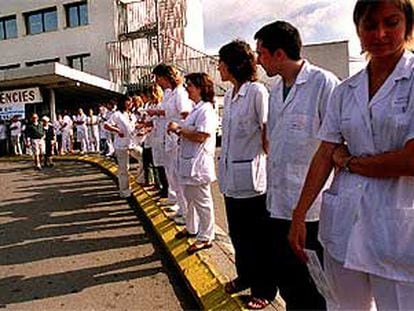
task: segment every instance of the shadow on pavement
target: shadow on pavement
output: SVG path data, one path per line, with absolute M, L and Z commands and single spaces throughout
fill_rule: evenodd
M 17 172 L 15 168 L 0 167 L 0 252 L 0 295 L 0 308 L 10 304 L 76 293 L 90 287 L 151 276 L 160 273 L 166 273 L 165 268 L 159 263 L 160 257 L 154 253 L 136 254 L 136 258 L 121 259 L 123 248 L 148 244 L 152 242 L 143 229 L 135 214 L 124 200 L 120 200 L 115 186 L 112 180 L 89 165 L 80 163 L 60 163 L 54 168 L 37 172 L 30 166 L 22 168 L 12 184 L 8 185 L 4 177 Z M 83 255 L 93 256 L 95 252 L 119 253 L 121 257 L 117 261 L 108 264 L 103 262 L 99 266 L 99 258 L 75 270 L 63 271 L 79 267 L 71 265 L 56 271 L 39 275 L 27 275 L 21 272 L 19 265 L 31 265 L 43 260 L 58 260 L 73 256 L 73 262 Z M 128 230 L 123 235 L 115 234 L 111 230 L 141 228 L 134 231 Z M 3 197 L 2 192 L 14 193 Z

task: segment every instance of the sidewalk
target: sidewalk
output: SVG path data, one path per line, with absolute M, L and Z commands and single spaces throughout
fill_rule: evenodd
M 175 223 L 168 218 L 168 212 L 165 207 L 158 206 L 154 197 L 142 187 L 137 184 L 134 177 L 130 173 L 130 182 L 133 194 L 133 199 L 136 203 L 134 207 L 144 214 L 152 226 L 156 234 L 165 247 L 168 253 L 186 282 L 189 288 L 201 306 L 205 310 L 243 310 L 242 298 L 247 294 L 247 292 L 240 295 L 228 295 L 224 290 L 224 284 L 235 277 L 236 273 L 234 263 L 234 257 L 233 250 L 228 235 L 220 228 L 216 225 L 216 239 L 213 244 L 213 248 L 201 251 L 193 255 L 188 255 L 185 250 L 194 241 L 185 239 L 181 240 L 174 239 L 175 234 L 183 227 L 178 227 Z M 97 166 L 116 180 L 117 165 L 111 161 L 101 157 L 86 155 L 84 156 L 73 156 L 55 157 L 55 160 L 62 161 L 79 161 L 89 163 Z M 284 302 L 278 297 L 271 305 L 263 310 L 284 310 Z

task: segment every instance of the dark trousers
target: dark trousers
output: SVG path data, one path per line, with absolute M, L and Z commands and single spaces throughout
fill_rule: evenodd
M 263 220 L 267 216 L 266 205 L 266 195 L 261 195 L 256 197 L 240 199 L 225 197 L 225 201 L 229 233 L 233 245 L 235 250 L 235 263 L 237 272 L 238 284 L 246 288 L 250 288 L 252 296 L 259 298 L 267 298 L 262 295 L 263 291 L 262 275 L 257 269 L 263 265 L 265 252 L 263 251 L 265 246 L 263 243 Z
M 155 182 L 155 176 L 153 159 L 152 152 L 152 148 L 143 148 L 143 161 L 144 177 L 145 183 L 148 184 Z
M 160 196 L 165 198 L 168 197 L 168 187 L 169 187 L 167 178 L 165 170 L 166 169 L 162 166 L 157 166 L 159 167 L 154 167 L 155 177 L 156 182 L 157 186 L 160 191 Z
M 293 252 L 288 241 L 288 235 L 290 228 L 291 220 L 275 219 L 268 217 L 266 226 L 267 230 L 266 236 L 268 252 L 268 261 L 266 265 L 267 274 L 264 280 L 265 286 L 268 291 L 269 295 L 275 295 L 279 287 L 281 297 L 286 301 L 286 310 L 326 310 L 326 304 L 324 299 L 317 290 L 310 276 L 306 265 L 299 260 Z M 319 222 L 306 222 L 307 233 L 306 248 L 314 250 L 318 253 L 320 260 L 322 260 L 322 247 L 317 239 Z

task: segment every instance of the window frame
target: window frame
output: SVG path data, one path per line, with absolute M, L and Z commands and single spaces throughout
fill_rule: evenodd
M 52 7 L 50 7 L 33 11 L 31 11 L 23 13 L 26 29 L 26 35 L 34 35 L 48 32 L 57 31 L 59 27 L 59 22 L 58 11 L 56 6 Z M 30 20 L 30 16 L 40 15 L 41 19 L 41 31 L 39 32 L 32 33 L 31 31 Z M 46 25 L 45 14 L 50 13 L 52 13 L 53 11 L 56 15 L 56 28 L 46 30 Z
M 0 22 L 3 26 L 3 38 L 0 37 L 0 41 L 8 40 L 11 39 L 18 38 L 18 30 L 17 19 L 17 15 L 13 14 L 15 15 L 10 15 L 2 17 L 0 17 Z M 11 37 L 7 36 L 7 30 L 6 23 L 9 21 L 13 21 L 14 19 L 16 31 L 16 35 Z
M 66 28 L 73 28 L 85 26 L 89 25 L 89 12 L 88 1 L 78 1 L 76 2 L 75 2 L 64 4 L 65 13 L 66 21 Z M 72 8 L 76 8 L 77 18 L 78 22 L 76 26 L 71 24 L 70 11 Z M 86 24 L 82 24 L 81 21 L 81 9 L 82 5 L 86 7 L 87 19 Z

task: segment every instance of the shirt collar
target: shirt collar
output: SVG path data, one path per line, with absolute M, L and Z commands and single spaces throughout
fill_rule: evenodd
M 411 68 L 410 63 L 414 63 L 414 58 L 413 54 L 409 51 L 405 51 L 404 53 L 398 62 L 395 68 L 391 74 L 395 82 L 396 81 L 404 79 L 408 79 L 411 76 L 412 72 L 411 70 L 407 70 L 407 68 Z M 354 88 L 357 87 L 368 74 L 368 66 L 367 66 L 354 76 L 354 79 L 350 79 L 349 86 Z
M 310 76 L 311 69 L 311 65 L 307 60 L 303 60 L 304 62 L 296 78 L 295 83 L 296 84 L 303 84 L 307 82 Z

